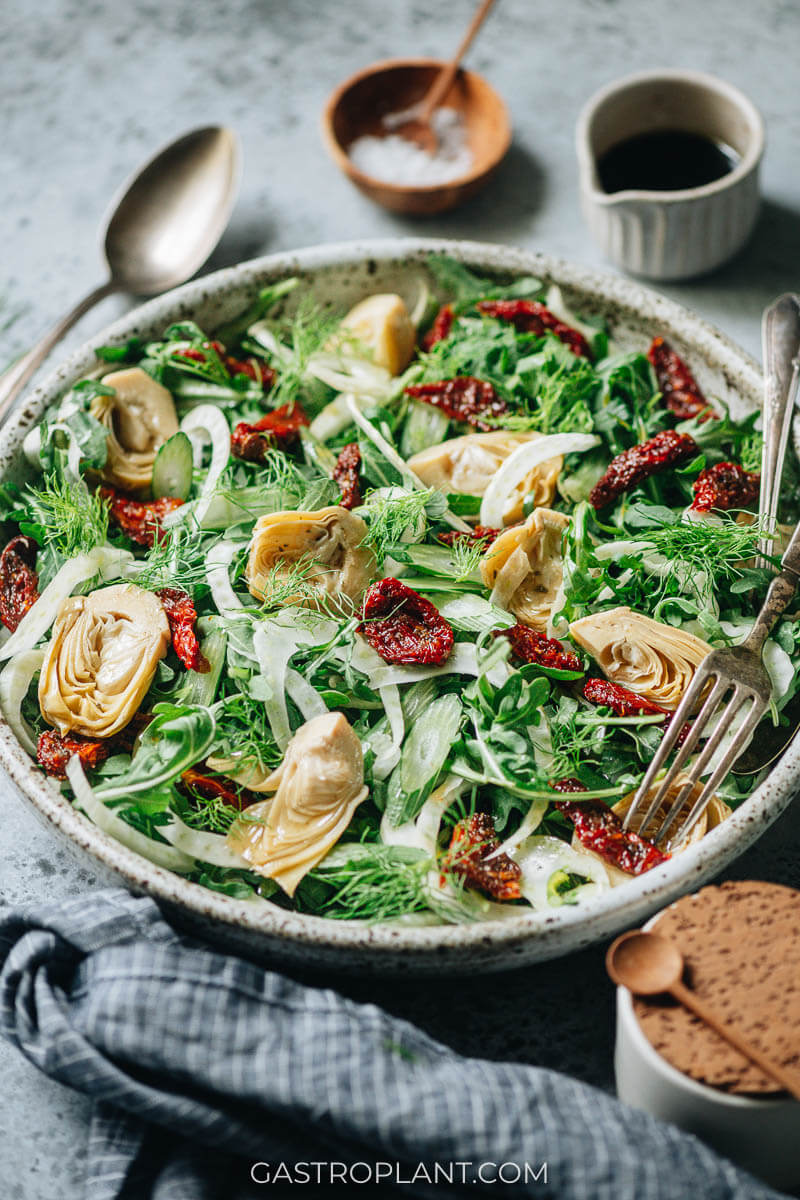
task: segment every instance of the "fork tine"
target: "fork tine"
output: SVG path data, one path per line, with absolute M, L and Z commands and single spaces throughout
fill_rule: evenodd
M 704 675 L 698 686 L 698 677 L 702 669 L 702 666 L 695 675 L 673 716 L 667 729 L 637 791 L 632 804 L 622 822 L 624 830 L 630 828 L 653 781 L 669 753 L 673 750 L 683 724 L 694 705 L 703 687 L 707 685 L 709 676 Z
M 696 761 L 692 765 L 691 772 L 658 829 L 651 835 L 651 839 L 657 846 L 663 840 L 669 827 L 678 816 L 695 783 L 699 780 L 705 767 L 719 747 L 737 715 L 747 701 L 755 698 L 754 693 L 735 684 L 732 696 L 721 714 L 716 726 L 704 746 Z M 725 686 L 725 690 L 732 685 L 728 682 Z
M 659 782 L 646 817 L 640 826 L 640 830 L 649 826 L 649 822 L 653 819 L 685 763 L 698 744 L 710 719 L 731 684 L 720 675 L 716 679 L 692 725 L 689 733 L 678 751 L 671 767 Z
M 706 783 L 701 793 L 684 822 L 675 834 L 669 839 L 668 848 L 678 844 L 686 838 L 709 804 L 719 783 L 724 779 L 733 763 L 742 750 L 742 742 L 746 745 L 756 728 L 767 706 L 758 696 L 752 695 L 753 702 L 750 712 L 739 732 L 736 744 L 731 746 Z
M 703 727 L 726 686 L 715 673 L 704 673 L 701 666 L 695 675 L 680 704 L 674 714 L 623 822 L 623 828 L 645 829 L 653 818 L 668 788 L 699 738 Z M 714 679 L 713 686 L 692 726 L 691 732 L 679 751 L 673 766 L 659 785 L 643 819 L 634 826 L 634 822 L 639 815 L 658 773 L 677 742 L 684 725 L 691 714 L 706 687 Z

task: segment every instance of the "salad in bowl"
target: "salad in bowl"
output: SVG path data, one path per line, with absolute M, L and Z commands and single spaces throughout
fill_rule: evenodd
M 702 393 L 689 363 L 659 334 L 633 351 L 615 347 L 602 320 L 569 310 L 559 288 L 527 275 L 502 285 L 443 255 L 430 255 L 410 297 L 383 290 L 342 311 L 316 301 L 313 287 L 291 276 L 255 291 L 248 309 L 213 330 L 183 319 L 154 339 L 136 337 L 98 349 L 96 369 L 66 388 L 24 440 L 28 477 L 0 485 L 6 536 L 0 560 L 0 706 L 5 720 L 47 779 L 98 827 L 160 867 L 238 900 L 354 922 L 450 925 L 585 905 L 677 855 L 727 819 L 761 779 L 730 774 L 686 843 L 658 849 L 645 830 L 625 831 L 621 820 L 692 675 L 710 649 L 743 640 L 770 580 L 770 565 L 757 565 L 760 440 L 753 416 L 735 420 L 718 397 Z M 797 687 L 800 626 L 781 619 L 764 650 L 774 698 L 766 720 L 776 722 Z

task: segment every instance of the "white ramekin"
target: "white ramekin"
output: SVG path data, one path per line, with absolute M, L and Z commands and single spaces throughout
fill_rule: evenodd
M 607 257 L 617 266 L 631 273 L 660 281 L 698 276 L 720 266 L 742 247 L 754 227 L 760 203 L 758 176 L 765 140 L 763 120 L 753 103 L 735 87 L 716 77 L 699 72 L 667 69 L 634 74 L 605 87 L 590 99 L 580 114 L 576 131 L 582 210 L 593 236 Z M 607 194 L 600 185 L 596 160 L 614 144 L 647 131 L 675 129 L 704 134 L 731 146 L 740 158 L 735 168 L 722 178 L 701 187 L 666 192 L 632 189 Z
M 620 1100 L 697 1135 L 721 1154 L 778 1189 L 793 1189 L 800 1185 L 800 1101 L 778 1096 L 759 1099 L 733 1094 L 699 1083 L 676 1069 L 654 1049 L 635 1015 L 631 993 L 627 988 L 617 987 L 615 1067 L 617 1093 Z M 643 926 L 647 930 L 659 919 L 657 915 Z

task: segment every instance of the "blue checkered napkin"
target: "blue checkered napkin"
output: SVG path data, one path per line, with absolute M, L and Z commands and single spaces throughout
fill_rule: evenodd
M 779 1195 L 742 1173 L 695 1139 L 570 1078 L 540 1068 L 462 1058 L 410 1025 L 379 1010 L 204 948 L 174 933 L 152 900 L 109 889 L 87 894 L 67 904 L 30 906 L 7 915 L 0 925 L 2 1032 L 49 1076 L 88 1094 L 94 1100 L 86 1193 L 89 1200 L 233 1200 L 247 1196 L 304 1195 L 302 1187 L 250 1183 L 252 1165 L 259 1180 L 279 1163 L 393 1164 L 394 1176 L 360 1195 L 402 1194 L 446 1200 L 485 1193 L 578 1200 L 774 1200 Z M 517 1184 L 472 1182 L 472 1172 L 486 1164 L 515 1164 L 522 1174 Z M 322 1166 L 322 1186 L 306 1188 L 308 1198 L 331 1190 L 350 1195 L 356 1187 L 329 1185 Z M 437 1164 L 447 1164 L 436 1185 L 423 1182 Z M 353 1180 L 367 1178 L 362 1165 Z

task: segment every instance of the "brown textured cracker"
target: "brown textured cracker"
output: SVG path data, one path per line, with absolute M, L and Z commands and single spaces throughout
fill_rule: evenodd
M 652 928 L 678 945 L 686 963 L 684 981 L 724 1019 L 735 1025 L 775 1061 L 797 1072 L 800 1082 L 800 891 L 764 882 L 737 881 L 704 888 L 696 894 L 683 898 L 662 913 Z M 668 997 L 634 998 L 634 1010 L 642 1029 L 656 1050 L 672 1065 L 695 1080 L 735 1093 L 763 1094 L 780 1092 L 781 1088 L 691 1013 Z

